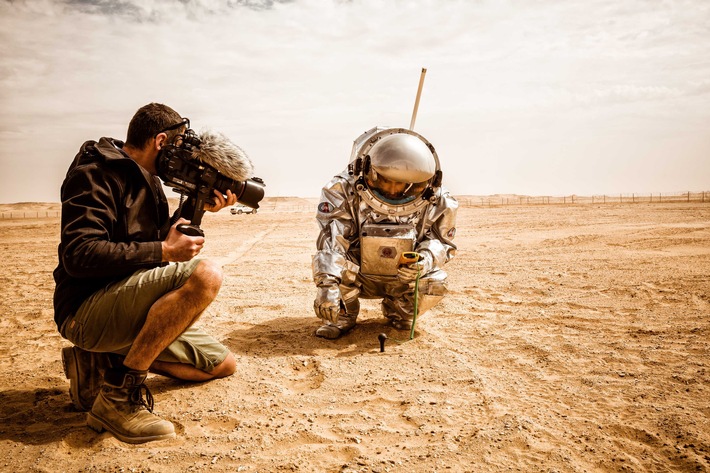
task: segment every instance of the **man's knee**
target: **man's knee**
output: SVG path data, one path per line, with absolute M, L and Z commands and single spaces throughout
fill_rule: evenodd
M 224 360 L 220 364 L 216 365 L 214 369 L 210 374 L 215 378 L 221 378 L 225 377 L 230 376 L 236 371 L 236 360 L 233 354 L 230 352 Z
M 223 280 L 223 273 L 220 265 L 210 260 L 200 260 L 200 261 L 186 283 L 186 286 L 204 295 L 210 295 L 213 300 L 219 291 Z

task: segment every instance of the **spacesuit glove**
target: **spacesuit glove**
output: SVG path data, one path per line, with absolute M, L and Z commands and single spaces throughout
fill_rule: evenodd
M 430 272 L 433 267 L 433 256 L 427 251 L 420 252 L 420 259 L 416 262 L 401 266 L 398 270 L 398 274 L 397 275 L 399 280 L 406 283 L 414 281 L 417 277 L 417 275 L 422 276 Z
M 314 304 L 314 309 L 317 316 L 327 322 L 336 323 L 338 319 L 342 303 L 341 302 L 341 297 L 340 290 L 337 283 L 331 284 L 324 284 L 317 287 L 317 292 Z

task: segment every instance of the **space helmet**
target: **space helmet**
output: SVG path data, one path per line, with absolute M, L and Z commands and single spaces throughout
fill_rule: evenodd
M 422 208 L 430 201 L 435 201 L 436 191 L 441 185 L 441 172 L 438 157 L 434 148 L 424 137 L 408 129 L 400 128 L 375 128 L 366 132 L 355 140 L 348 172 L 355 177 L 355 187 L 362 199 L 372 208 L 381 213 L 389 215 L 409 215 Z

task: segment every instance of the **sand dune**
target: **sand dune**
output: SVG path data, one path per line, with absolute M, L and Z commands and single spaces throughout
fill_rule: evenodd
M 339 341 L 326 341 L 312 336 L 318 322 L 312 311 L 313 288 L 310 265 L 317 230 L 312 211 L 314 200 L 269 199 L 256 215 L 207 214 L 203 226 L 208 238 L 203 255 L 222 262 L 226 277 L 221 293 L 200 321 L 235 353 L 239 366 L 235 377 L 203 384 L 188 384 L 152 375 L 148 382 L 156 400 L 156 412 L 176 423 L 178 438 L 134 447 L 90 430 L 70 403 L 58 353 L 68 343 L 57 334 L 52 319 L 52 279 L 59 228 L 58 217 L 0 220 L 0 256 L 4 267 L 0 284 L 0 442 L 2 471 L 172 471 L 505 472 L 709 471 L 710 458 L 710 205 L 700 203 L 482 207 L 460 209 L 457 258 L 449 264 L 450 295 L 420 319 L 414 341 L 385 327 L 376 301 L 364 301 L 359 328 Z M 385 353 L 380 353 L 377 335 L 384 331 L 390 337 Z M 34 210 L 46 204 L 15 206 Z

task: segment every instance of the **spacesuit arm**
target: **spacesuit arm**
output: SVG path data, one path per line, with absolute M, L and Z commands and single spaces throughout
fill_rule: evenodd
M 358 234 L 357 225 L 354 215 L 352 198 L 347 197 L 354 195 L 351 188 L 351 184 L 344 173 L 333 178 L 322 190 L 317 210 L 316 220 L 320 228 L 320 232 L 316 242 L 317 250 L 312 260 L 313 278 L 317 286 L 350 281 L 354 281 L 359 269 L 358 265 L 347 259 L 347 254 L 352 243 L 357 240 Z
M 427 229 L 417 245 L 415 251 L 425 254 L 426 251 L 431 257 L 431 271 L 442 269 L 445 263 L 451 260 L 455 255 L 457 247 L 453 241 L 456 231 L 456 215 L 458 207 L 458 201 L 447 191 L 442 188 L 440 196 L 436 205 L 431 207 L 429 215 L 432 222 L 431 226 Z

